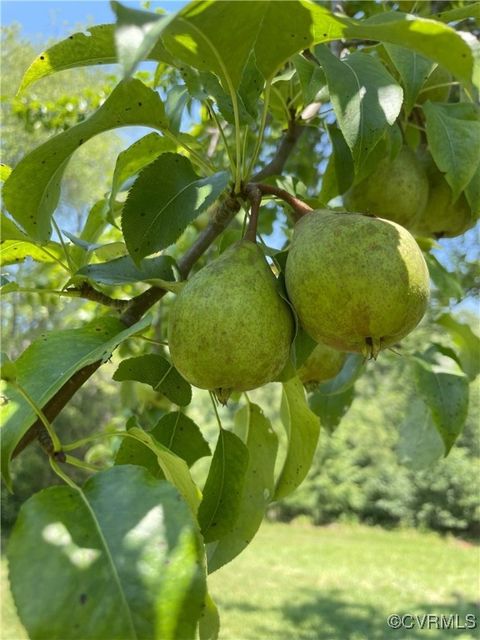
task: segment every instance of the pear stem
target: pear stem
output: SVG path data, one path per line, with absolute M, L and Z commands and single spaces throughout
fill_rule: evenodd
M 256 243 L 257 228 L 258 224 L 259 211 L 262 198 L 262 194 L 259 188 L 255 185 L 247 185 L 246 192 L 251 204 L 249 222 L 244 238 L 254 243 Z
M 247 194 L 253 187 L 258 190 L 259 190 L 262 195 L 272 195 L 288 203 L 292 208 L 294 212 L 294 216 L 297 221 L 299 219 L 304 215 L 313 211 L 313 208 L 301 200 L 282 189 L 274 186 L 261 183 L 250 183 L 247 187 Z

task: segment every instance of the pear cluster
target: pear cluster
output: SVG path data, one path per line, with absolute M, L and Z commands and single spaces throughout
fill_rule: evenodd
M 429 152 L 423 149 L 416 153 L 409 147 L 404 145 L 393 159 L 385 158 L 368 177 L 355 184 L 345 196 L 345 204 L 349 210 L 388 219 L 404 226 L 415 235 L 438 238 L 459 236 L 474 225 L 479 213 L 472 211 L 463 192 L 456 200 L 442 172 L 438 169 Z

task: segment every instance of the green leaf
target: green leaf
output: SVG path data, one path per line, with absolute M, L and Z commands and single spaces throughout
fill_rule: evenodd
M 463 298 L 464 294 L 463 288 L 456 273 L 448 271 L 437 259 L 435 256 L 427 252 L 424 255 L 429 271 L 430 276 L 437 290 L 437 294 L 444 303 L 448 305 L 451 299 L 459 301 Z
M 414 398 L 407 410 L 407 414 L 399 428 L 399 439 L 397 447 L 397 454 L 401 463 L 414 470 L 419 470 L 431 466 L 445 455 L 445 447 L 433 420 L 429 407 L 420 398 Z
M 12 170 L 9 166 L 3 163 L 0 163 L 0 181 L 4 182 L 9 176 L 11 174 Z
M 365 38 L 386 43 L 396 44 L 415 51 L 437 62 L 457 77 L 470 83 L 473 79 L 475 58 L 474 49 L 461 34 L 456 32 L 453 28 L 436 20 L 417 17 L 392 11 L 375 15 L 368 19 L 360 21 L 348 26 L 345 31 L 346 37 L 357 38 Z
M 107 225 L 106 214 L 107 205 L 105 200 L 103 199 L 96 202 L 90 210 L 80 235 L 79 240 L 89 243 L 96 243 Z M 79 247 L 72 247 L 70 250 L 70 257 L 74 264 L 79 268 L 88 262 L 89 252 Z
M 179 14 L 176 20 L 167 28 L 163 41 L 168 50 L 174 55 L 197 69 L 214 72 L 221 80 L 225 89 L 238 89 L 253 52 L 256 66 L 265 79 L 270 79 L 281 65 L 291 56 L 317 42 L 332 40 L 342 36 L 349 21 L 334 15 L 326 9 L 305 1 L 283 2 L 270 2 L 263 0 L 252 2 L 241 1 L 228 3 L 206 0 L 187 5 Z M 232 47 L 232 25 L 235 25 L 235 43 Z
M 455 200 L 470 182 L 478 167 L 480 160 L 480 123 L 478 109 L 472 104 L 441 104 L 428 101 L 423 106 L 426 119 L 426 130 L 430 151 L 439 169 L 445 173 L 445 177 L 451 188 Z M 465 144 L 465 140 L 469 140 L 469 144 Z
M 478 219 L 480 216 L 480 160 L 470 182 L 465 189 L 465 195 L 469 205 L 475 218 Z
M 355 396 L 355 392 L 353 386 L 341 392 L 330 395 L 326 395 L 316 392 L 311 395 L 309 399 L 309 405 L 311 409 L 320 419 L 320 424 L 332 433 L 339 424 L 351 405 Z
M 183 406 L 190 404 L 192 396 L 191 388 L 188 382 L 184 379 L 167 359 L 157 354 L 149 354 L 130 358 L 122 361 L 113 376 L 115 381 L 134 380 L 150 385 L 156 391 L 163 394 L 170 400 L 176 404 Z
M 203 492 L 203 498 L 198 513 L 198 519 L 205 542 L 210 542 L 218 540 L 229 533 L 237 520 L 240 510 L 243 489 L 248 463 L 249 454 L 247 448 L 240 438 L 231 432 L 221 429 Z
M 181 458 L 170 451 L 155 439 L 152 435 L 137 427 L 131 427 L 128 432 L 138 440 L 153 451 L 157 458 L 158 463 L 164 474 L 166 479 L 178 489 L 194 514 L 197 513 L 201 498 L 201 493 L 191 476 L 186 462 Z
M 164 16 L 123 6 L 118 2 L 110 2 L 117 19 L 115 34 L 115 40 L 119 63 L 123 66 L 123 77 L 130 77 L 141 61 L 147 59 L 163 31 L 174 18 L 175 14 Z
M 435 321 L 448 331 L 454 343 L 458 349 L 458 354 L 462 368 L 471 381 L 480 373 L 480 339 L 472 330 L 468 325 L 459 322 L 449 314 L 444 314 Z
M 410 49 L 401 46 L 389 44 L 384 44 L 385 48 L 391 60 L 401 77 L 404 91 L 404 106 L 407 116 L 411 111 L 415 103 L 417 97 L 421 89 L 434 67 L 434 63 L 430 60 Z
M 0 379 L 10 382 L 14 382 L 17 376 L 15 363 L 13 362 L 5 352 L 0 352 Z
M 117 62 L 117 54 L 114 40 L 115 24 L 102 24 L 86 29 L 88 35 L 83 32 L 75 33 L 44 51 L 35 59 L 25 73 L 18 93 L 26 89 L 31 84 L 42 78 L 66 69 L 101 64 L 111 64 Z M 147 57 L 151 60 L 172 62 L 171 58 L 165 50 L 161 43 L 159 41 Z
M 340 372 L 332 379 L 318 385 L 315 392 L 320 395 L 329 395 L 342 394 L 353 386 L 357 379 L 362 375 L 365 370 L 365 358 L 359 354 L 350 353 L 347 356 L 344 364 Z
M 354 167 L 352 154 L 341 131 L 336 127 L 328 127 L 328 131 L 332 145 L 332 152 L 329 158 L 326 170 L 322 178 L 322 187 L 319 197 L 323 202 L 328 202 L 333 198 L 346 192 L 352 184 L 354 179 Z
M 443 22 L 453 22 L 470 18 L 480 19 L 480 2 L 468 2 L 465 6 L 456 8 L 441 12 L 435 16 L 436 20 L 440 20 Z
M 15 168 L 5 184 L 3 194 L 5 205 L 12 216 L 33 238 L 46 242 L 51 236 L 51 217 L 58 204 L 60 192 L 60 184 L 66 164 L 76 149 L 92 137 L 105 131 L 123 126 L 140 125 L 161 129 L 167 126 L 163 105 L 157 93 L 151 90 L 138 80 L 133 79 L 119 84 L 99 109 L 91 116 L 77 125 L 50 139 L 23 158 Z
M 294 364 L 297 369 L 302 366 L 317 345 L 316 341 L 311 338 L 300 326 L 298 326 L 293 345 L 294 351 Z
M 172 269 L 175 262 L 170 256 L 160 256 L 141 260 L 138 267 L 128 255 L 108 262 L 91 264 L 82 267 L 75 275 L 78 276 L 84 276 L 95 282 L 110 285 L 116 285 L 140 282 L 151 282 L 157 279 L 174 281 L 174 275 Z
M 70 329 L 43 334 L 24 351 L 15 362 L 18 382 L 27 392 L 38 407 L 42 408 L 56 394 L 75 372 L 90 364 L 107 360 L 115 348 L 126 339 L 149 326 L 150 318 L 146 317 L 128 329 L 119 319 L 106 316 L 90 323 L 79 329 Z M 8 386 L 4 394 L 8 400 L 3 416 L 1 452 L 2 473 L 7 486 L 12 487 L 9 472 L 9 462 L 13 452 L 22 437 L 37 419 L 36 414 L 15 389 Z
M 195 172 L 191 163 L 186 157 L 176 154 L 164 153 L 142 171 L 131 189 L 123 210 L 122 227 L 126 243 L 130 254 L 136 263 L 142 258 L 172 244 L 181 234 L 189 223 L 210 206 L 225 189 L 230 175 L 225 171 L 206 178 L 200 178 Z
M 319 92 L 325 89 L 326 85 L 326 78 L 322 69 L 316 64 L 308 60 L 303 55 L 296 55 L 291 59 L 296 69 L 302 91 L 304 102 L 307 105 L 318 99 Z
M 171 412 L 162 417 L 148 433 L 156 440 L 185 461 L 190 468 L 200 458 L 211 455 L 210 447 L 203 437 L 199 428 L 196 423 L 184 414 L 179 412 Z M 158 465 L 156 457 L 150 450 L 133 439 L 125 438 L 122 442 L 115 459 L 115 464 L 134 464 L 145 466 L 154 475 L 158 475 Z
M 64 253 L 61 245 L 55 242 L 49 242 L 45 245 L 41 246 L 37 245 L 30 241 L 12 240 L 2 240 L 0 243 L 0 265 L 5 266 L 11 264 L 16 264 L 24 261 L 29 258 L 37 262 L 52 263 L 64 259 Z
M 393 125 L 400 112 L 404 92 L 378 59 L 361 52 L 354 53 L 342 61 L 332 54 L 327 47 L 318 47 L 317 54 L 327 78 L 331 101 L 337 117 L 338 124 L 349 147 L 356 167 L 360 167 L 389 126 Z
M 13 221 L 8 218 L 4 213 L 1 213 L 0 216 L 0 236 L 3 241 L 7 240 L 11 240 L 28 241 L 29 239 L 16 225 Z
M 211 596 L 207 592 L 205 603 L 205 607 L 199 621 L 199 640 L 217 640 L 219 635 L 220 627 L 220 619 L 217 607 Z
M 249 457 L 241 499 L 237 518 L 230 531 L 219 540 L 211 543 L 207 546 L 208 572 L 212 573 L 241 553 L 252 540 L 261 525 L 266 509 L 273 496 L 274 490 L 274 470 L 278 447 L 278 439 L 269 422 L 258 405 L 250 403 L 238 411 L 235 417 L 235 432 L 244 442 L 248 450 Z
M 128 179 L 135 175 L 142 169 L 149 164 L 156 158 L 167 151 L 177 151 L 177 144 L 169 138 L 162 137 L 157 132 L 152 132 L 141 138 L 119 154 L 116 163 L 112 180 L 112 187 L 109 199 L 111 209 L 118 193 Z
M 316 450 L 320 429 L 320 423 L 318 418 L 308 407 L 303 386 L 299 378 L 294 378 L 283 384 L 282 411 L 282 421 L 287 434 L 288 443 L 286 457 L 280 474 L 277 480 L 274 499 L 277 500 L 290 494 L 299 486 L 306 476 L 309 470 Z
M 140 638 L 193 639 L 206 593 L 206 581 L 198 528 L 190 511 L 173 486 L 156 479 L 139 467 L 123 466 L 99 473 L 87 481 L 83 489 L 66 486 L 50 487 L 30 498 L 22 507 L 8 546 L 8 558 L 12 591 L 19 615 L 31 639 L 65 640 L 67 633 L 69 640 L 109 640 L 116 638 L 136 640 Z
M 430 363 L 416 356 L 413 360 L 413 370 L 418 392 L 421 398 L 430 409 L 434 423 L 440 434 L 445 445 L 446 453 L 448 453 L 463 427 L 467 415 L 469 392 L 468 377 L 460 372 L 447 369 Z

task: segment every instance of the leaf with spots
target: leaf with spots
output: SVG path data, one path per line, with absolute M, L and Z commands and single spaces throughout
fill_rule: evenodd
M 137 263 L 144 257 L 167 247 L 176 241 L 188 224 L 211 205 L 227 187 L 229 178 L 228 172 L 220 172 L 206 178 L 201 178 L 196 174 L 190 161 L 182 155 L 170 153 L 164 153 L 142 171 L 130 191 L 123 210 L 122 221 L 122 228 L 127 247 L 132 258 Z
M 5 266 L 11 264 L 16 264 L 24 261 L 30 258 L 35 262 L 52 263 L 61 261 L 64 257 L 62 246 L 55 242 L 50 242 L 45 245 L 37 245 L 29 241 L 9 240 L 3 240 L 0 244 L 0 266 Z
M 447 454 L 462 431 L 467 415 L 469 396 L 469 386 L 468 377 L 459 369 L 448 369 L 444 366 L 433 364 L 420 357 L 414 357 L 412 361 L 413 371 L 417 389 L 420 397 L 429 408 L 435 425 L 442 438 Z
M 123 360 L 114 374 L 113 379 L 117 381 L 133 380 L 150 385 L 156 391 L 163 394 L 170 400 L 180 406 L 184 406 L 190 403 L 192 396 L 191 387 L 187 381 L 182 377 L 171 363 L 165 358 L 157 354 L 147 354 L 142 356 L 134 357 Z
M 326 75 L 332 104 L 337 118 L 338 124 L 351 151 L 356 169 L 361 167 L 372 150 L 382 137 L 388 127 L 393 125 L 400 112 L 403 99 L 403 91 L 379 60 L 365 53 L 359 52 L 351 54 L 344 60 L 340 60 L 330 52 L 327 47 L 318 47 L 316 53 Z
M 103 64 L 113 64 L 117 62 L 117 53 L 114 39 L 115 29 L 115 24 L 102 24 L 88 28 L 85 32 L 78 32 L 59 42 L 40 54 L 32 63 L 25 73 L 19 90 L 19 94 L 31 84 L 43 78 L 63 70 L 87 66 Z M 171 63 L 172 58 L 158 41 L 146 57 L 146 59 Z
M 190 510 L 177 489 L 170 484 L 152 477 L 145 469 L 133 466 L 120 466 L 95 474 L 83 487 L 61 486 L 50 487 L 34 495 L 23 505 L 8 545 L 9 576 L 18 613 L 31 639 L 70 640 L 134 640 L 152 638 L 193 640 L 206 596 L 206 575 L 203 556 L 203 546 L 197 524 Z
M 231 432 L 221 429 L 203 492 L 203 497 L 198 514 L 198 519 L 205 542 L 211 542 L 220 539 L 231 531 L 239 515 L 242 501 L 242 497 L 249 457 L 248 449 L 239 437 Z
M 277 500 L 290 494 L 298 487 L 305 478 L 310 468 L 316 450 L 320 429 L 320 420 L 308 407 L 303 386 L 300 380 L 296 377 L 284 383 L 281 410 L 282 421 L 287 434 L 287 452 L 283 467 L 277 480 L 274 499 Z
M 57 331 L 44 334 L 27 348 L 15 362 L 18 382 L 25 390 L 38 407 L 42 408 L 79 369 L 101 360 L 106 361 L 117 346 L 126 339 L 150 326 L 150 318 L 146 317 L 128 329 L 118 318 L 107 316 L 93 321 L 82 328 Z M 16 390 L 7 385 L 2 393 L 8 400 L 6 406 L 2 407 L 2 434 L 1 451 L 2 473 L 7 486 L 11 487 L 9 464 L 13 451 L 23 436 L 38 418 L 32 408 Z
M 256 67 L 264 79 L 270 79 L 288 58 L 317 42 L 341 38 L 351 21 L 333 14 L 327 9 L 304 0 L 285 2 L 256 1 L 218 2 L 208 0 L 189 4 L 180 11 L 177 17 L 166 30 L 163 39 L 165 46 L 174 56 L 200 70 L 214 72 L 220 79 L 225 89 L 237 91 L 241 85 L 246 70 L 254 57 Z M 232 25 L 235 25 L 235 46 L 232 46 Z
M 273 497 L 274 489 L 274 470 L 278 447 L 278 438 L 271 425 L 270 421 L 266 418 L 258 405 L 250 403 L 236 413 L 234 433 L 244 441 L 249 454 L 243 489 L 237 518 L 230 531 L 218 540 L 207 545 L 208 569 L 209 573 L 218 569 L 241 553 L 253 539 L 261 524 L 267 507 Z
M 76 149 L 91 138 L 103 132 L 120 127 L 134 125 L 148 126 L 161 130 L 168 126 L 163 104 L 158 94 L 144 85 L 141 81 L 135 79 L 121 82 L 102 105 L 92 116 L 45 142 L 23 158 L 14 169 L 4 186 L 3 192 L 4 204 L 12 216 L 31 237 L 42 242 L 47 242 L 51 235 L 51 217 L 59 202 L 61 182 L 66 165 Z

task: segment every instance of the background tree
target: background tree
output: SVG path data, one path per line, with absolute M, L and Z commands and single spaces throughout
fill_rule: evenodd
M 38 438 L 56 474 L 67 484 L 33 496 L 22 508 L 8 550 L 16 605 L 31 637 L 64 637 L 66 619 L 74 637 L 193 637 L 198 626 L 201 638 L 218 636 L 218 615 L 206 588 L 206 575 L 232 559 L 249 544 L 271 502 L 292 493 L 305 478 L 314 459 L 320 424 L 335 430 L 359 387 L 370 411 L 373 404 L 363 356 L 351 353 L 338 375 L 320 383 L 307 397 L 295 372 L 307 359 L 316 343 L 298 326 L 287 366 L 268 375 L 283 382 L 281 417 L 287 434 L 280 437 L 283 456 L 277 464 L 278 436 L 258 405 L 241 393 L 243 380 L 228 384 L 234 392 L 215 381 L 217 397 L 231 404 L 223 411 L 210 394 L 219 428 L 213 454 L 199 427 L 184 410 L 192 398 L 191 387 L 172 364 L 166 347 L 168 318 L 172 315 L 171 291 L 181 300 L 199 279 L 181 282 L 220 255 L 224 266 L 238 250 L 238 240 L 256 241 L 282 282 L 294 222 L 329 204 L 342 221 L 342 203 L 365 214 L 398 219 L 414 233 L 425 254 L 435 288 L 425 327 L 394 346 L 399 355 L 381 353 L 377 369 L 416 386 L 400 399 L 408 409 L 400 427 L 399 453 L 416 470 L 443 458 L 461 432 L 467 415 L 469 381 L 478 375 L 478 338 L 458 315 L 447 314 L 445 308 L 474 290 L 469 255 L 458 272 L 436 257 L 438 237 L 462 235 L 478 218 L 480 147 L 474 39 L 479 5 L 449 6 L 432 20 L 404 15 L 396 5 L 345 2 L 339 14 L 309 2 L 275 3 L 213 3 L 188 6 L 168 18 L 113 5 L 118 22 L 74 34 L 36 57 L 22 78 L 21 89 L 65 69 L 119 61 L 125 76 L 104 100 L 90 93 L 96 111 L 84 120 L 78 103 L 72 111 L 62 98 L 46 113 L 28 98 L 13 105 L 28 127 L 57 133 L 17 162 L 12 141 L 13 172 L 5 165 L 2 259 L 7 266 L 30 257 L 45 263 L 46 282 L 54 296 L 87 299 L 83 325 L 43 334 L 15 360 L 2 359 L 7 402 L 2 451 L 4 481 L 11 487 L 10 461 Z M 108 194 L 87 187 L 90 208 L 80 228 L 61 218 L 60 189 L 67 163 L 106 131 L 131 124 L 154 129 L 118 155 Z M 126 393 L 144 383 L 156 391 L 154 402 L 134 403 L 129 421 L 123 411 L 80 440 L 71 424 L 61 425 L 62 409 L 115 350 L 114 377 Z M 392 496 L 392 508 L 376 514 L 378 490 L 371 482 L 363 487 L 361 517 L 398 521 L 412 519 L 412 507 Z M 34 566 L 64 585 L 55 601 L 40 598 L 24 580 Z M 30 295 L 29 282 L 15 271 L 2 278 L 5 295 Z M 94 474 L 81 489 L 65 465 Z M 229 335 L 232 352 L 247 348 L 249 335 Z M 134 71 L 145 58 L 158 62 L 154 76 Z M 466 530 L 452 506 L 452 519 L 439 526 Z M 468 520 L 473 519 L 471 495 L 462 496 Z M 249 309 L 240 303 L 249 290 L 242 288 L 236 320 Z M 236 411 L 231 431 L 219 421 Z M 107 611 L 100 606 L 107 596 L 115 604 Z M 219 290 L 233 296 L 228 278 Z M 430 512 L 417 520 L 443 520 Z M 377 356 L 377 345 L 370 339 L 368 352 Z M 242 36 L 232 34 L 232 25 L 242 25 Z M 245 267 L 237 260 L 229 278 Z M 423 197 L 409 206 L 411 191 Z M 193 354 L 207 347 L 208 334 Z M 421 176 L 412 191 L 410 175 Z M 390 193 L 398 177 L 404 185 Z M 378 464 L 379 478 L 390 472 Z M 441 222 L 430 211 L 441 210 Z M 378 182 L 383 188 L 367 193 Z

